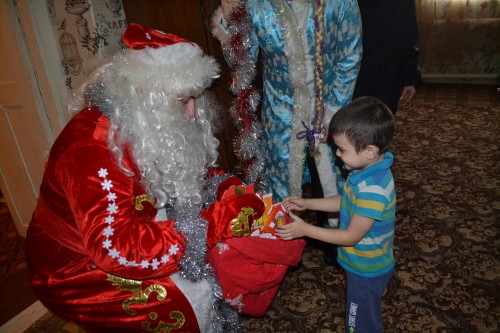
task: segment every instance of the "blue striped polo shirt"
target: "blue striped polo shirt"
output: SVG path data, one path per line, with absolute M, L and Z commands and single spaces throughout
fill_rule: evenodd
M 390 152 L 386 152 L 382 161 L 363 170 L 353 170 L 349 176 L 343 190 L 340 212 L 340 229 L 347 229 L 354 214 L 376 220 L 373 226 L 360 242 L 353 246 L 338 248 L 338 262 L 345 270 L 363 277 L 376 277 L 386 274 L 394 268 L 393 246 L 395 223 L 395 214 L 396 198 L 394 182 L 390 168 L 393 162 L 393 156 Z

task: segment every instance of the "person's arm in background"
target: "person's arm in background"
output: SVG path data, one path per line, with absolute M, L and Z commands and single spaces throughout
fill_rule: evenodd
M 334 94 L 334 97 L 331 99 L 327 108 L 327 116 L 329 120 L 335 111 L 342 107 L 351 101 L 360 67 L 362 55 L 362 39 L 361 35 L 362 31 L 361 21 L 361 17 L 357 1 L 353 0 L 342 0 L 343 4 L 341 7 L 342 13 L 337 13 L 336 17 L 341 18 L 342 22 L 333 22 L 337 27 L 335 36 L 333 37 L 335 41 L 335 52 L 332 67 L 334 72 L 332 86 L 334 91 L 325 91 L 325 94 Z M 325 72 L 329 64 L 325 61 Z M 326 34 L 330 30 L 325 27 Z
M 403 48 L 402 53 L 402 61 L 400 66 L 400 70 L 403 87 L 400 98 L 402 106 L 406 104 L 413 98 L 416 93 L 416 87 L 422 84 L 421 74 L 418 68 L 419 51 L 416 45 L 419 36 L 416 15 L 415 5 L 414 0 L 400 0 L 401 7 L 397 14 L 399 17 L 401 36 L 401 43 Z

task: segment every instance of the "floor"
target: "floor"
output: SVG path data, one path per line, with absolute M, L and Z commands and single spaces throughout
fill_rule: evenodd
M 1 327 L 18 313 L 22 311 L 36 300 L 34 295 L 27 283 L 27 274 L 24 256 L 24 239 L 18 236 L 14 225 L 6 207 L 5 201 L 0 193 L 0 284 L 3 290 L 0 305 L 0 332 L 4 332 Z M 462 105 L 472 104 L 500 106 L 500 90 L 499 86 L 437 84 L 426 84 L 419 88 L 416 96 L 414 97 L 415 101 L 433 103 L 450 103 Z M 75 325 L 49 313 L 24 333 L 82 333 Z
M 0 307 L 0 326 L 13 317 L 23 309 L 34 303 L 37 299 L 34 293 L 32 292 L 28 282 L 26 263 L 24 253 L 24 238 L 20 237 L 13 222 L 4 199 L 0 191 L 0 285 L 2 288 Z

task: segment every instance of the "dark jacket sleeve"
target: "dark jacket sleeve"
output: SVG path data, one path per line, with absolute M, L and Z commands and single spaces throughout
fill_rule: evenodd
M 399 22 L 398 26 L 400 31 L 400 37 L 399 41 L 403 47 L 401 49 L 401 60 L 399 72 L 403 86 L 417 86 L 422 83 L 421 74 L 418 69 L 419 51 L 416 46 L 419 36 L 415 5 L 414 0 L 398 0 L 400 5 L 398 18 Z

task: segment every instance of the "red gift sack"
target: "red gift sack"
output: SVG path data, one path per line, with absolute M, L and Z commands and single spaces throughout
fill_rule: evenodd
M 305 241 L 301 239 L 286 241 L 275 239 L 268 239 L 257 237 L 250 237 L 238 238 L 234 237 L 226 240 L 208 251 L 208 260 L 214 269 L 220 284 L 224 298 L 233 308 L 243 314 L 256 317 L 264 316 L 275 297 L 289 267 L 295 266 L 300 262 L 305 245 Z

